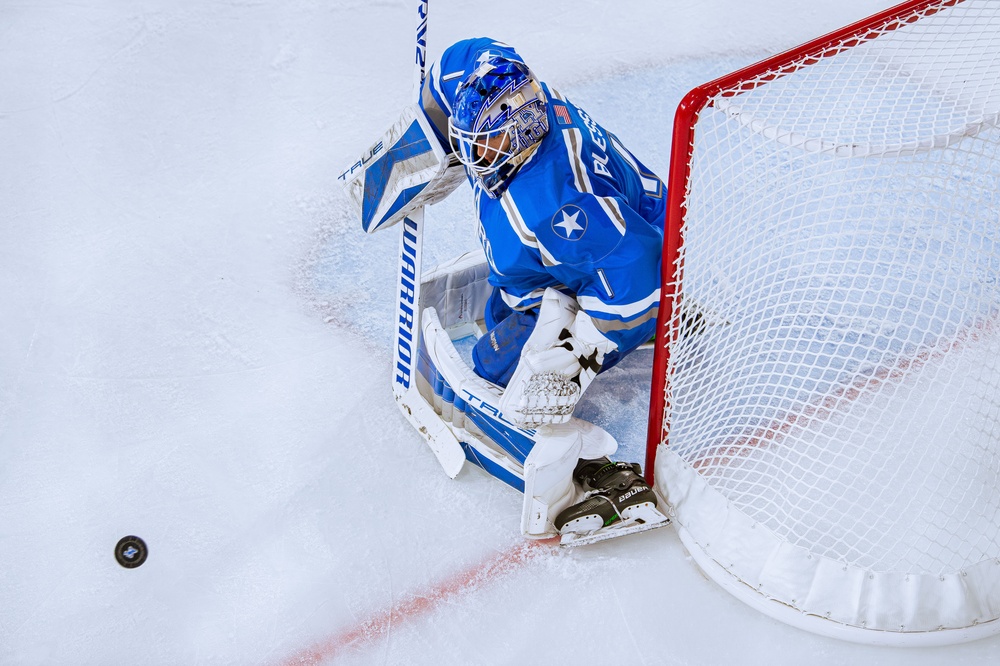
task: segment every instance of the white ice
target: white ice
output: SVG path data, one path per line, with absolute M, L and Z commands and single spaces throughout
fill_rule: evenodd
M 870 648 L 814 636 L 759 615 L 702 577 L 670 529 L 568 552 L 526 547 L 518 532 L 520 495 L 472 468 L 450 481 L 393 405 L 388 384 L 395 232 L 364 237 L 335 181 L 342 167 L 383 130 L 411 96 L 414 3 L 400 0 L 50 1 L 7 0 L 0 5 L 0 608 L 0 663 L 7 664 L 513 664 L 517 663 L 768 664 L 994 664 L 1000 638 L 933 650 Z M 691 86 L 892 4 L 885 0 L 774 0 L 485 2 L 433 0 L 429 39 L 432 57 L 457 38 L 487 34 L 514 44 L 542 76 L 585 107 L 662 175 L 666 173 L 673 108 Z M 593 387 L 582 414 L 613 430 L 631 458 L 641 457 L 650 358 L 637 355 Z M 428 212 L 427 266 L 473 246 L 466 189 Z M 116 541 L 129 533 L 145 538 L 151 553 L 143 567 L 126 571 L 111 556 Z

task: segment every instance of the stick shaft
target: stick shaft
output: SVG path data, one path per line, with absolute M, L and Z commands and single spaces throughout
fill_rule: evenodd
M 427 46 L 427 35 L 429 8 L 429 0 L 416 0 L 417 6 L 417 25 L 415 35 L 416 41 L 415 50 L 414 75 L 415 99 L 419 102 L 422 87 L 426 74 Z

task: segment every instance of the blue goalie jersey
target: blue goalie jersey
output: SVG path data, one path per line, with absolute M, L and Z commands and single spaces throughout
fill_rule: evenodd
M 617 359 L 652 338 L 659 303 L 665 198 L 665 186 L 614 136 L 583 111 L 543 82 L 547 103 L 549 131 L 498 198 L 490 198 L 471 177 L 479 220 L 479 238 L 490 265 L 490 280 L 511 310 L 527 310 L 538 306 L 545 289 L 551 286 L 575 297 L 581 308 L 591 316 L 600 331 L 617 346 Z M 447 49 L 431 70 L 420 103 L 448 151 L 447 121 L 457 87 L 481 62 L 497 55 L 522 61 L 513 49 L 487 38 L 462 41 Z

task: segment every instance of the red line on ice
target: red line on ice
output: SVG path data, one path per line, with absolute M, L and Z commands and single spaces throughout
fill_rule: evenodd
M 551 546 L 558 541 L 554 538 L 543 540 L 527 540 L 520 542 L 477 565 L 460 572 L 423 591 L 411 594 L 387 608 L 374 613 L 359 623 L 344 629 L 333 636 L 281 661 L 282 666 L 315 665 L 331 659 L 350 647 L 361 647 L 377 638 L 387 634 L 393 626 L 403 621 L 421 616 L 434 610 L 444 603 L 460 595 L 469 593 L 495 581 L 499 577 L 513 572 L 545 552 L 551 552 Z

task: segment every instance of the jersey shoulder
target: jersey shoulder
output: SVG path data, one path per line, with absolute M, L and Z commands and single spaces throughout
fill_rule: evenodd
M 624 236 L 625 226 L 616 202 L 580 189 L 564 143 L 552 141 L 534 154 L 524 170 L 516 175 L 508 189 L 498 201 L 513 227 L 524 230 L 522 234 L 534 242 L 553 264 L 580 265 L 596 262 L 614 250 Z

